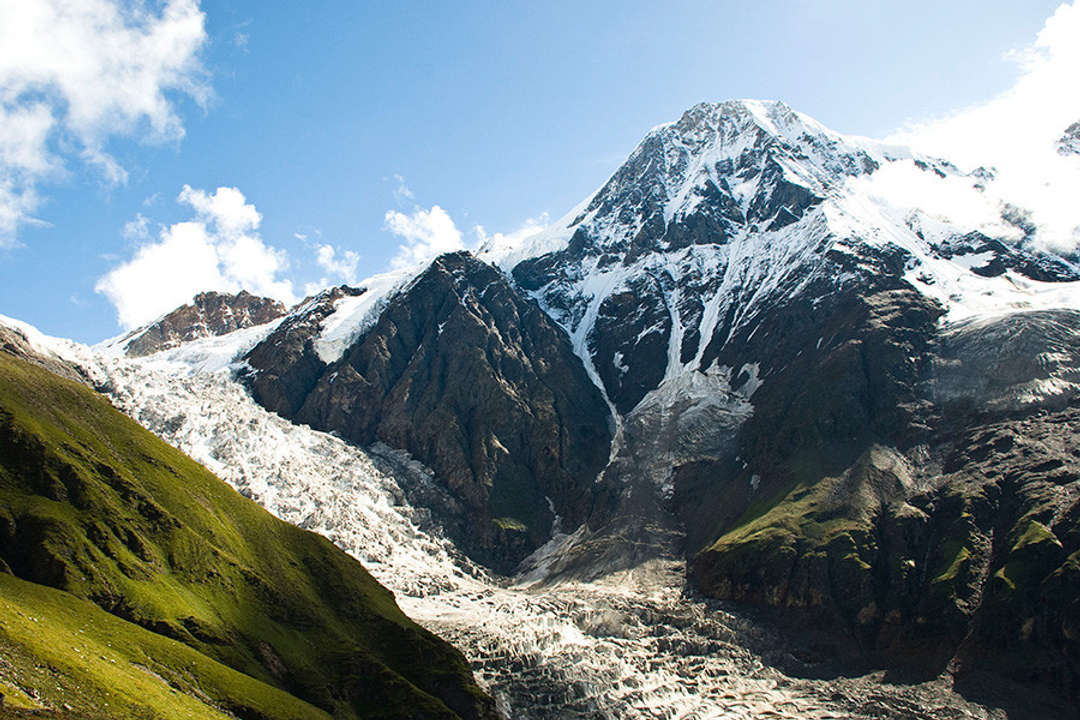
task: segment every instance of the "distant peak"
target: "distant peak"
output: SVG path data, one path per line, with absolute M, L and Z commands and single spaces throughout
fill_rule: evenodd
M 201 293 L 194 297 L 192 303 L 180 307 L 152 323 L 131 333 L 122 342 L 127 356 L 132 357 L 144 356 L 200 338 L 220 335 L 272 321 L 285 314 L 286 307 L 277 300 L 256 296 L 242 290 L 235 295 L 213 291 Z
M 859 137 L 841 135 L 779 100 L 734 99 L 721 102 L 697 102 L 676 120 L 653 128 L 603 186 L 548 230 L 530 239 L 523 249 L 498 260 L 501 267 L 515 266 L 526 260 L 561 251 L 605 256 L 604 262 L 628 262 L 655 250 L 678 250 L 690 244 L 722 245 L 747 232 L 778 230 L 797 221 L 828 198 L 842 192 L 849 179 L 873 173 L 885 163 L 914 156 L 910 150 Z M 943 173 L 948 169 L 939 161 L 925 157 L 925 165 Z M 702 223 L 691 231 L 681 220 L 697 216 Z
M 788 115 L 794 115 L 793 111 L 784 103 L 779 101 L 747 99 L 733 99 L 719 102 L 700 102 L 685 111 L 679 123 L 695 123 L 723 118 L 734 119 Z

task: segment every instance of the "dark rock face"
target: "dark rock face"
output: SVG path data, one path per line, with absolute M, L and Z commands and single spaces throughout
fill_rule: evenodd
M 705 304 L 723 290 L 721 330 L 730 332 L 750 305 L 781 301 L 800 287 L 795 275 L 811 272 L 792 262 L 793 274 L 782 287 L 768 288 L 760 269 L 773 249 L 767 245 L 751 249 L 751 234 L 780 231 L 813 215 L 833 185 L 840 187 L 846 178 L 870 172 L 878 166 L 868 153 L 838 144 L 781 103 L 769 104 L 757 109 L 740 102 L 695 105 L 677 122 L 653 131 L 587 206 L 566 249 L 520 262 L 513 270 L 514 279 L 572 334 L 588 317 L 591 303 L 600 303 L 587 334 L 587 348 L 609 399 L 622 414 L 630 411 L 663 380 L 671 360 L 688 364 L 711 339 L 700 337 Z M 594 296 L 582 283 L 586 275 L 614 274 L 621 268 L 627 277 L 605 296 Z M 784 167 L 812 163 L 812 171 L 797 183 Z M 669 358 L 668 347 L 673 332 L 680 332 L 678 353 Z M 827 242 L 827 236 L 806 239 L 808 246 Z
M 1080 272 L 1075 264 L 1060 257 L 1048 254 L 1033 247 L 1012 246 L 974 231 L 960 238 L 932 246 L 934 251 L 942 258 L 951 260 L 958 257 L 975 256 L 985 259 L 981 265 L 971 267 L 972 272 L 985 277 L 996 277 L 1010 270 L 1029 278 L 1042 282 L 1066 282 L 1080 280 Z M 1022 224 L 1022 219 L 1018 217 L 1013 221 Z
M 564 335 L 536 305 L 522 300 L 501 273 L 464 253 L 440 257 L 381 313 L 377 322 L 334 363 L 321 366 L 298 339 L 282 351 L 273 335 L 246 357 L 256 374 L 251 382 L 259 401 L 291 418 L 365 446 L 378 442 L 406 450 L 435 471 L 437 479 L 459 499 L 464 510 L 460 517 L 445 519 L 450 533 L 469 555 L 497 570 L 508 571 L 550 537 L 556 514 L 568 528 L 582 524 L 589 509 L 592 482 L 606 462 L 611 439 L 607 407 Z
M 1058 687 L 1076 703 L 1080 665 L 1075 631 L 1080 615 L 1078 603 L 1078 479 L 1073 424 L 1080 418 L 1075 407 L 1026 421 L 1006 421 L 967 428 L 928 458 L 942 473 L 931 476 L 913 461 L 883 447 L 874 447 L 836 477 L 796 487 L 760 518 L 733 530 L 694 561 L 692 579 L 713 596 L 801 611 L 810 622 L 856 638 L 858 646 L 936 675 L 952 663 L 953 671 L 995 670 L 1016 678 Z
M 660 283 L 671 285 L 671 276 L 661 278 L 647 275 L 630 281 L 626 290 L 610 295 L 602 301 L 594 326 L 588 337 L 588 349 L 609 397 L 620 413 L 627 413 L 642 400 L 646 393 L 656 387 L 663 378 L 668 359 L 667 354 L 672 327 L 665 289 Z
M 172 312 L 153 324 L 135 331 L 125 343 L 125 352 L 128 357 L 140 357 L 174 347 L 191 340 L 226 334 L 234 331 L 267 323 L 284 315 L 286 310 L 283 304 L 273 299 L 255 296 L 242 290 L 236 295 L 214 292 L 208 292 L 197 295 L 191 304 L 185 305 Z
M 813 291 L 776 308 L 749 326 L 741 329 L 716 352 L 719 363 L 744 370 L 732 383 L 750 382 L 744 371 L 752 358 L 763 358 L 752 366 L 762 386 L 753 394 L 754 413 L 737 429 L 737 439 L 730 451 L 704 461 L 689 463 L 676 469 L 674 503 L 686 526 L 691 554 L 730 530 L 751 507 L 784 496 L 794 482 L 816 482 L 825 471 L 840 472 L 883 437 L 908 448 L 921 442 L 927 428 L 921 418 L 928 403 L 916 394 L 915 386 L 931 361 L 929 351 L 940 309 L 914 290 L 896 285 L 883 274 L 877 282 L 866 278 L 867 296 L 851 287 L 823 295 Z
M 1047 310 L 1020 313 L 1002 318 L 973 319 L 954 324 L 938 337 L 933 373 L 924 390 L 947 419 L 981 412 L 993 415 L 1012 415 L 1038 411 L 1044 408 L 1063 409 L 1080 389 L 1080 310 Z
M 690 534 L 708 545 L 691 563 L 691 580 L 708 595 L 795 610 L 814 624 L 855 639 L 858 647 L 928 671 L 987 669 L 1060 688 L 1075 702 L 1080 698 L 1080 648 L 1077 644 L 1080 532 L 1080 446 L 1076 436 L 1080 314 L 1071 311 L 1036 312 L 961 324 L 940 335 L 934 327 L 935 311 L 901 290 L 866 298 L 867 312 L 843 320 L 852 331 L 773 377 L 755 397 L 756 416 L 744 426 L 740 443 L 746 469 L 732 463 L 681 468 L 682 499 L 689 524 L 713 522 L 715 542 L 701 529 Z
M 17 358 L 31 363 L 62 377 L 88 385 L 92 385 L 91 381 L 80 367 L 54 357 L 46 357 L 35 350 L 23 332 L 15 328 L 0 325 L 0 351 Z
M 326 364 L 317 353 L 313 342 L 320 332 L 322 321 L 334 312 L 335 303 L 342 298 L 359 296 L 365 290 L 339 286 L 324 291 L 306 300 L 284 319 L 272 333 L 244 357 L 250 366 L 257 371 L 246 378 L 255 400 L 268 409 L 288 418 L 293 418 L 301 408 L 326 368 Z

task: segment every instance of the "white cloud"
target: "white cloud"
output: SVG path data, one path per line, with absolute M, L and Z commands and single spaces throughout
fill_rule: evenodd
M 1080 94 L 1075 90 L 1080 84 L 1080 2 L 1061 5 L 1045 24 L 1032 46 L 1009 54 L 1021 67 L 1020 77 L 1010 89 L 987 102 L 940 119 L 910 125 L 889 139 L 956 162 L 967 169 L 983 166 L 995 169 L 995 180 L 987 185 L 987 194 L 992 202 L 1005 201 L 1028 209 L 1038 229 L 1038 241 L 1055 249 L 1073 249 L 1080 245 L 1080 203 L 1075 201 L 1080 182 L 1080 156 L 1060 156 L 1055 145 L 1068 126 L 1080 119 Z
M 413 192 L 409 189 L 403 176 L 399 175 L 395 175 L 394 178 L 398 183 L 398 187 L 392 192 L 395 199 L 399 204 L 403 204 L 408 200 L 412 200 L 414 196 Z
M 237 188 L 219 187 L 212 196 L 202 190 L 197 190 L 185 185 L 177 201 L 194 207 L 201 220 L 213 224 L 222 236 L 235 237 L 257 230 L 263 218 L 253 205 L 248 204 L 244 196 Z
M 886 164 L 871 175 L 852 178 L 848 181 L 848 187 L 857 193 L 869 195 L 881 203 L 901 210 L 918 209 L 935 220 L 971 230 L 978 230 L 990 236 L 1020 239 L 1020 233 L 1015 227 L 1006 223 L 1001 216 L 1001 207 L 998 201 L 979 188 L 977 179 L 958 175 L 941 176 L 932 169 L 920 169 L 913 160 L 902 160 Z
M 484 227 L 480 225 L 474 226 L 474 232 L 478 238 L 479 244 L 477 252 L 483 255 L 489 255 L 493 258 L 497 258 L 506 253 L 517 249 L 525 239 L 545 230 L 550 224 L 549 215 L 545 212 L 538 216 L 526 219 L 517 229 L 509 233 L 503 233 L 497 232 L 491 235 L 487 234 Z
M 427 210 L 417 207 L 409 214 L 391 210 L 385 214 L 385 228 L 406 241 L 400 245 L 390 264 L 393 269 L 409 267 L 428 262 L 441 254 L 463 250 L 468 250 L 487 262 L 497 263 L 505 256 L 521 246 L 523 241 L 547 229 L 550 221 L 547 213 L 526 219 L 518 228 L 508 233 L 497 232 L 489 235 L 483 226 L 477 224 L 471 229 L 476 241 L 468 244 L 448 213 L 436 204 Z
M 127 172 L 106 149 L 111 137 L 131 136 L 154 142 L 178 141 L 185 132 L 174 106 L 175 95 L 186 95 L 205 105 L 210 95 L 208 77 L 197 55 L 206 41 L 204 18 L 196 0 L 166 0 L 163 7 L 140 0 L 24 0 L 0 3 L 0 246 L 12 243 L 19 227 L 32 221 L 40 202 L 39 186 L 61 175 L 67 162 L 76 158 L 100 172 L 108 182 L 125 182 Z
M 330 245 L 320 245 L 317 249 L 316 259 L 319 266 L 332 277 L 340 279 L 343 283 L 352 284 L 356 283 L 356 271 L 360 256 L 355 251 L 345 250 L 339 257 L 335 248 Z
M 150 235 L 150 220 L 140 213 L 135 219 L 125 224 L 121 235 L 126 239 L 132 241 L 145 241 L 149 239 Z
M 137 249 L 133 258 L 115 268 L 98 281 L 94 290 L 105 295 L 115 306 L 120 324 L 127 329 L 139 326 L 191 300 L 196 293 L 211 290 L 237 292 L 242 289 L 291 304 L 296 300 L 291 282 L 279 276 L 288 269 L 288 259 L 284 252 L 266 245 L 257 232 L 262 217 L 237 188 L 220 187 L 212 194 L 185 186 L 177 200 L 192 207 L 197 215 L 194 220 L 177 223 L 161 230 L 158 240 L 147 242 Z M 145 233 L 148 222 L 142 215 L 124 228 L 136 239 L 140 230 Z
M 462 235 L 448 214 L 440 206 L 436 205 L 427 210 L 418 208 L 410 215 L 395 211 L 386 212 L 385 226 L 392 233 L 404 239 L 391 263 L 392 268 L 401 268 L 423 263 L 445 253 L 464 249 Z
M 316 247 L 316 262 L 327 274 L 317 281 L 305 283 L 305 294 L 310 296 L 334 284 L 343 284 L 355 285 L 357 281 L 357 268 L 360 258 L 359 254 L 350 250 L 340 252 L 329 244 L 321 244 Z

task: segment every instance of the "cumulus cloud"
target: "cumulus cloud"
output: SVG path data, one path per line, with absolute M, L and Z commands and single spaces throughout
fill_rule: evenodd
M 106 149 L 111 138 L 129 135 L 148 142 L 177 142 L 185 132 L 174 105 L 175 97 L 185 95 L 204 105 L 210 97 L 209 77 L 198 57 L 207 37 L 197 0 L 168 0 L 162 5 L 141 0 L 28 0 L 0 3 L 0 246 L 13 243 L 18 227 L 32 222 L 41 200 L 39 186 L 62 176 L 70 160 L 76 159 L 97 170 L 108 182 L 125 182 L 127 172 Z
M 119 323 L 126 329 L 137 327 L 191 300 L 196 293 L 211 290 L 237 292 L 243 289 L 258 295 L 273 297 L 289 304 L 296 302 L 291 282 L 280 275 L 289 268 L 286 253 L 265 244 L 257 231 L 262 217 L 237 188 L 221 187 L 212 194 L 185 186 L 177 199 L 194 210 L 195 218 L 161 229 L 158 238 L 141 244 L 131 259 L 119 265 L 99 280 L 94 289 L 109 299 L 116 308 Z M 140 217 L 128 226 L 136 230 L 130 236 L 137 239 L 140 229 L 148 238 L 146 218 Z
M 1080 119 L 1080 94 L 1075 91 L 1080 82 L 1080 1 L 1061 5 L 1045 24 L 1032 45 L 1009 54 L 1011 60 L 1020 64 L 1020 76 L 1010 89 L 987 102 L 938 119 L 908 125 L 889 140 L 911 146 L 920 151 L 952 160 L 968 170 L 983 166 L 994 170 L 994 180 L 987 185 L 986 193 L 992 203 L 1008 202 L 1026 209 L 1037 228 L 1037 241 L 1053 249 L 1068 250 L 1080 247 L 1080 205 L 1075 199 L 1080 183 L 1080 154 L 1060 155 L 1057 144 L 1067 128 Z
M 357 281 L 357 269 L 360 258 L 359 254 L 350 250 L 343 251 L 328 244 L 318 244 L 316 248 L 316 263 L 326 274 L 319 280 L 315 282 L 310 282 L 305 285 L 305 294 L 311 295 L 325 288 L 335 284 L 343 284 L 355 285 Z
M 194 208 L 202 220 L 213 224 L 222 235 L 233 237 L 241 236 L 245 233 L 257 230 L 263 218 L 253 205 L 247 203 L 245 197 L 237 188 L 221 187 L 212 195 L 202 190 L 193 189 L 185 184 L 177 200 Z
M 331 277 L 339 279 L 343 282 L 351 284 L 356 282 L 356 271 L 360 256 L 354 251 L 346 250 L 339 255 L 337 251 L 333 246 L 324 244 L 317 247 L 316 258 L 317 263 Z
M 387 212 L 385 218 L 385 227 L 392 233 L 404 239 L 391 263 L 392 268 L 408 267 L 428 261 L 444 253 L 465 249 L 462 235 L 446 211 L 436 204 L 428 210 L 417 208 L 409 215 L 396 211 Z

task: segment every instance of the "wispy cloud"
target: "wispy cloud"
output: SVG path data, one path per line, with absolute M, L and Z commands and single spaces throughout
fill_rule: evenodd
M 397 268 L 407 267 L 431 260 L 441 254 L 465 249 L 461 232 L 457 228 L 447 212 L 437 205 L 427 210 L 418 207 L 411 215 L 395 211 L 386 212 L 385 226 L 389 231 L 405 240 L 399 247 L 397 253 L 391 261 L 392 267 Z
M 128 173 L 108 151 L 109 140 L 122 135 L 152 142 L 177 142 L 185 133 L 174 104 L 176 96 L 187 95 L 204 106 L 211 94 L 208 75 L 198 56 L 207 39 L 203 15 L 196 0 L 166 0 L 163 6 L 141 0 L 30 0 L 0 3 L 0 246 L 14 244 L 18 228 L 32 222 L 41 202 L 40 186 L 63 175 L 73 159 L 95 169 L 108 183 L 124 183 Z
M 394 175 L 394 178 L 398 185 L 398 187 L 394 190 L 393 195 L 399 205 L 404 205 L 407 201 L 411 201 L 414 197 L 413 193 L 407 185 L 404 177 L 400 175 Z
M 140 213 L 132 220 L 125 224 L 122 233 L 124 238 L 130 241 L 146 242 L 150 237 L 150 220 Z
M 1020 77 L 1010 89 L 987 102 L 938 119 L 911 124 L 890 139 L 930 154 L 947 158 L 971 170 L 981 165 L 994 170 L 994 180 L 987 184 L 986 197 L 996 207 L 1006 201 L 1030 211 L 1030 219 L 1036 224 L 1038 241 L 1051 249 L 1070 250 L 1080 246 L 1080 203 L 1075 201 L 1080 182 L 1080 156 L 1058 154 L 1057 143 L 1067 128 L 1080 118 L 1080 37 L 1080 3 L 1062 4 L 1045 24 L 1032 45 L 1009 54 L 1009 59 L 1020 64 Z
M 213 290 L 236 292 L 242 289 L 292 303 L 295 299 L 291 281 L 281 277 L 289 265 L 286 253 L 265 244 L 257 231 L 263 217 L 237 188 L 220 187 L 212 194 L 185 186 L 177 200 L 195 210 L 194 219 L 162 228 L 156 240 L 149 240 L 146 219 L 140 216 L 126 227 L 132 229 L 131 237 L 138 238 L 140 230 L 148 240 L 139 246 L 132 258 L 116 267 L 97 282 L 95 290 L 106 296 L 115 306 L 120 324 L 125 328 L 137 327 L 189 301 L 198 292 Z

